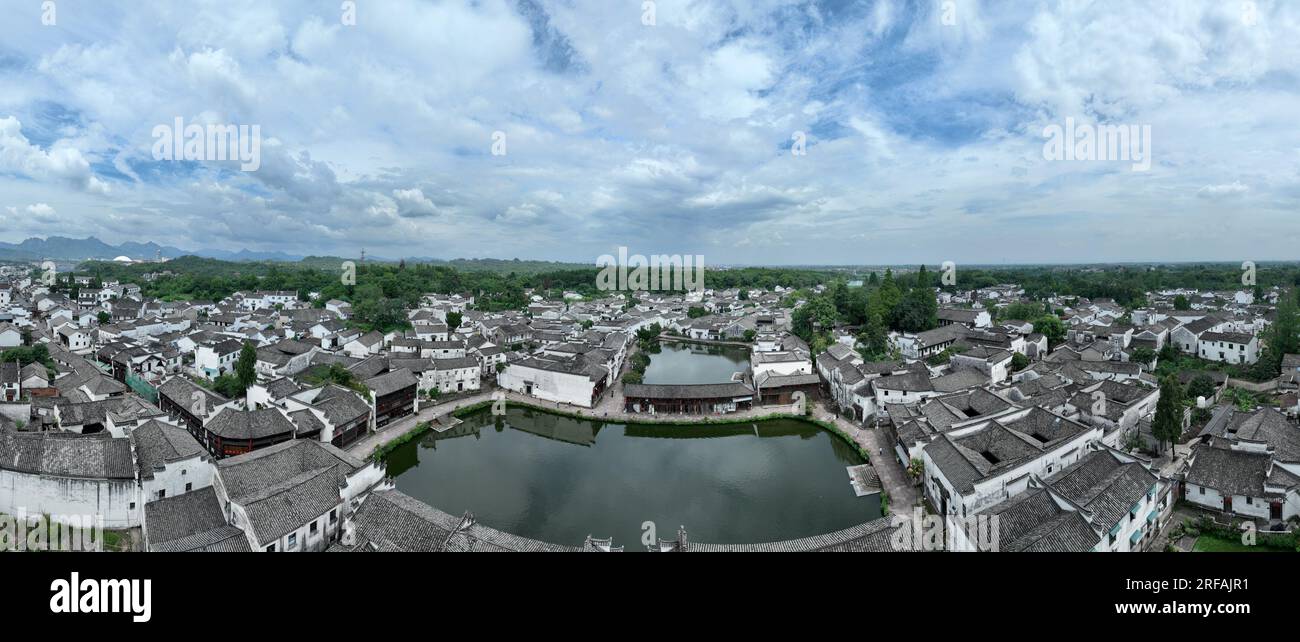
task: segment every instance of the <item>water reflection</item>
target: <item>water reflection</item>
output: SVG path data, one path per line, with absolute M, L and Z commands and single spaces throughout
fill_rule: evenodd
M 749 367 L 749 356 L 747 348 L 683 343 L 662 342 L 660 352 L 651 354 L 651 360 L 642 380 L 648 384 L 677 384 L 724 383 L 732 380 L 733 373 L 747 371 Z
M 694 541 L 737 543 L 788 539 L 829 532 L 881 516 L 878 497 L 855 497 L 844 467 L 863 463 L 854 450 L 838 438 L 810 424 L 789 420 L 723 425 L 677 426 L 628 425 L 562 417 L 528 409 L 511 408 L 506 417 L 494 417 L 485 409 L 444 434 L 431 433 L 390 453 L 388 467 L 400 490 L 455 515 L 469 509 L 485 524 L 532 538 L 565 544 L 579 544 L 587 535 L 612 536 L 629 550 L 640 550 L 642 522 L 654 521 L 661 537 L 671 537 L 679 525 L 685 525 Z

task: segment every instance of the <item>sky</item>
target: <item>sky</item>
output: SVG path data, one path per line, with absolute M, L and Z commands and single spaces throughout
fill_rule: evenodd
M 604 253 L 699 255 L 706 264 L 850 264 L 1300 260 L 1300 2 L 1274 1 L 713 0 L 215 1 L 0 0 L 0 241 L 57 235 L 202 248 L 353 256 L 540 259 L 593 263 Z M 166 158 L 154 143 L 179 118 L 186 124 L 257 126 L 258 168 L 246 172 L 236 160 Z M 1045 151 L 1051 127 L 1118 126 L 1149 134 L 1149 169 L 1118 157 L 1064 161 Z

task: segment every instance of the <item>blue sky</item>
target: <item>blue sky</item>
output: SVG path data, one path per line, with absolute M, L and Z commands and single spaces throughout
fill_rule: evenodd
M 358 1 L 355 26 L 342 24 L 340 2 L 117 2 L 54 0 L 55 25 L 43 25 L 40 1 L 0 0 L 0 239 L 91 234 L 110 242 L 150 240 L 187 248 L 275 250 L 309 254 L 528 258 L 589 262 L 624 245 L 634 254 L 701 254 L 709 264 L 1300 260 L 1300 2 L 1082 1 L 654 1 L 654 25 L 646 25 L 641 0 Z M 243 173 L 235 163 L 155 160 L 151 131 L 180 117 L 188 122 L 259 125 L 262 135 L 261 168 Z M 1135 173 L 1126 161 L 1046 161 L 1043 129 L 1066 120 L 1151 128 L 1151 169 Z M 505 133 L 507 154 L 492 156 L 492 134 Z M 794 133 L 804 132 L 807 154 L 790 154 Z

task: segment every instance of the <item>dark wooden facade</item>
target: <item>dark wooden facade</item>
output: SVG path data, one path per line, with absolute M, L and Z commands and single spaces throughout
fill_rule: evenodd
M 417 391 L 417 386 L 413 384 L 407 387 L 402 388 L 382 396 L 377 397 L 375 405 L 376 426 L 382 426 L 393 420 L 413 414 Z
M 720 414 L 750 409 L 753 405 L 754 391 L 740 382 L 719 384 L 692 384 L 676 385 L 654 384 L 628 384 L 624 385 L 625 411 L 634 413 L 673 414 Z

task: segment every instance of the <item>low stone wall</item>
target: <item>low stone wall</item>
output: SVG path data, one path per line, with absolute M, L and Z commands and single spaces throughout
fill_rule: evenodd
M 1270 392 L 1278 389 L 1278 380 L 1274 379 L 1267 382 L 1257 383 L 1244 380 L 1228 378 L 1226 383 L 1230 386 L 1238 387 L 1248 391 L 1257 393 L 1262 392 Z

